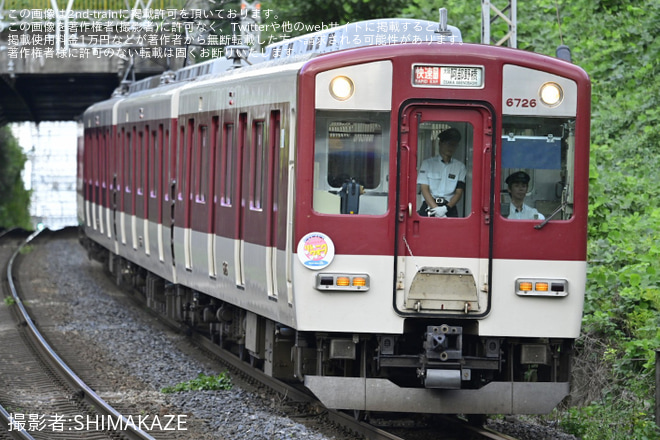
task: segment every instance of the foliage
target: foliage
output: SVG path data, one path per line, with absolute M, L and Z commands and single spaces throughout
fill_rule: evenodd
M 653 417 L 654 364 L 655 350 L 660 348 L 660 188 L 656 180 L 660 172 L 660 129 L 656 123 L 660 118 L 660 56 L 660 3 L 655 0 L 538 0 L 534 2 L 518 2 L 517 43 L 519 49 L 554 55 L 556 46 L 564 44 L 571 48 L 574 62 L 584 68 L 592 79 L 592 143 L 590 167 L 588 277 L 582 336 L 577 345 L 578 364 L 587 377 L 589 393 L 573 399 L 578 405 L 559 415 L 562 427 L 586 439 L 660 438 Z M 414 0 L 396 12 L 401 5 L 373 14 L 375 2 L 358 0 L 293 3 L 289 0 L 274 0 L 270 4 L 281 15 L 303 21 L 347 21 L 390 15 L 436 20 L 438 7 L 448 8 L 449 23 L 461 29 L 464 42 L 481 42 L 481 8 L 479 2 Z M 491 41 L 498 41 L 507 31 L 506 24 L 498 19 L 491 26 Z M 493 1 L 501 10 L 507 1 Z
M 566 432 L 574 435 L 582 440 L 608 440 L 629 439 L 644 440 L 657 439 L 657 427 L 649 418 L 649 413 L 653 412 L 653 406 L 644 405 L 640 408 L 633 404 L 615 396 L 607 396 L 600 402 L 581 408 L 575 407 L 568 409 L 558 425 Z
M 223 390 L 230 390 L 233 386 L 230 378 L 227 372 L 223 372 L 218 375 L 211 376 L 200 373 L 197 378 L 189 381 L 183 382 L 171 387 L 166 387 L 161 390 L 164 393 L 171 393 L 183 391 Z
M 660 44 L 654 37 L 660 30 L 660 6 L 654 1 L 624 1 L 604 1 L 587 6 L 597 15 L 598 22 L 593 24 L 603 38 L 587 39 L 588 32 L 584 32 L 584 54 L 584 65 L 592 76 L 594 92 L 590 186 L 589 263 L 587 298 L 583 324 L 584 333 L 601 338 L 607 346 L 612 366 L 610 385 L 602 390 L 602 398 L 581 411 L 593 411 L 593 420 L 620 420 L 621 425 L 608 437 L 598 437 L 598 431 L 607 428 L 595 424 L 593 438 L 660 438 L 653 419 L 655 352 L 660 346 L 660 237 L 660 189 L 656 180 L 660 167 L 660 130 L 652 123 L 659 118 L 660 98 L 649 90 L 660 90 L 660 79 L 653 73 L 658 71 Z M 627 394 L 627 399 L 620 399 L 621 394 Z
M 653 417 L 655 350 L 660 347 L 660 188 L 656 180 L 660 170 L 660 130 L 654 122 L 660 120 L 660 85 L 659 66 L 660 40 L 656 38 L 660 30 L 660 3 L 654 0 L 604 0 L 596 1 L 539 0 L 534 2 L 518 2 L 518 48 L 553 55 L 556 45 L 567 44 L 572 48 L 574 62 L 583 67 L 592 79 L 592 143 L 590 168 L 588 278 L 582 337 L 577 346 L 579 366 L 585 374 L 588 393 L 573 399 L 583 406 L 570 408 L 562 417 L 561 426 L 584 439 L 660 438 Z M 449 10 L 450 23 L 461 28 L 464 41 L 480 42 L 480 3 L 448 1 L 441 4 Z M 431 0 L 416 0 L 405 11 L 410 16 L 427 17 L 438 3 Z M 500 35 L 507 30 L 500 23 L 491 30 L 491 35 Z
M 401 15 L 403 9 L 409 2 L 401 0 L 394 0 L 386 2 L 375 0 L 315 0 L 302 2 L 291 0 L 271 0 L 262 3 L 262 11 L 269 10 L 274 11 L 269 18 L 271 22 L 281 24 L 285 21 L 295 25 L 323 25 L 327 26 L 338 25 L 361 20 L 388 17 L 397 17 Z M 293 28 L 287 37 L 292 37 L 309 32 L 302 28 L 298 29 Z
M 30 218 L 28 209 L 30 198 L 30 192 L 25 189 L 23 183 L 21 176 L 22 171 L 27 158 L 13 136 L 8 126 L 0 127 L 0 227 L 10 228 L 13 227 L 21 227 L 26 229 L 30 229 Z

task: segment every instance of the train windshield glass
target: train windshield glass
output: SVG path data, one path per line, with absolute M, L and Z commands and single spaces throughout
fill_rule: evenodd
M 314 183 L 314 209 L 318 212 L 328 214 L 356 214 L 381 215 L 387 211 L 388 185 L 387 175 L 389 164 L 389 112 L 351 112 L 319 111 L 316 116 L 316 125 Z
M 573 214 L 573 192 L 575 147 L 574 136 L 574 119 L 527 117 L 511 117 L 504 117 L 502 130 L 500 199 L 502 216 L 512 220 L 542 220 L 550 217 L 554 220 L 569 220 Z
M 416 210 L 421 216 L 437 218 L 452 217 L 469 217 L 472 198 L 472 182 L 473 126 L 467 122 L 433 120 L 419 123 L 418 127 L 417 140 L 418 175 L 417 180 L 417 203 Z M 435 206 L 447 208 L 436 215 L 434 210 Z

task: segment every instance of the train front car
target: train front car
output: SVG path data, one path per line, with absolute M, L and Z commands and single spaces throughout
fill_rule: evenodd
M 296 250 L 293 278 L 297 333 L 292 356 L 297 376 L 329 407 L 358 410 L 433 413 L 548 413 L 569 393 L 569 367 L 573 342 L 579 335 L 585 285 L 590 85 L 584 70 L 562 60 L 517 50 L 461 43 L 459 35 L 424 22 L 429 35 L 406 44 L 385 44 L 334 52 L 309 60 L 299 75 L 298 142 L 294 246 Z M 389 31 L 404 23 L 393 22 L 380 28 Z M 354 31 L 369 39 L 369 26 Z

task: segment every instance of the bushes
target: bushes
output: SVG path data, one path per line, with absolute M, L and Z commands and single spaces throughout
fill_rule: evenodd
M 28 208 L 30 200 L 30 192 L 25 190 L 21 176 L 26 159 L 25 155 L 12 135 L 8 126 L 0 127 L 0 227 L 10 228 L 13 227 L 21 227 L 25 229 L 30 229 L 30 218 Z

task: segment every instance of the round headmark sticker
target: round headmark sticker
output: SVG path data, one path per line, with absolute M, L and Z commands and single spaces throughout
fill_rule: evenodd
M 335 253 L 334 244 L 328 235 L 318 232 L 313 232 L 304 236 L 298 243 L 297 252 L 298 257 L 302 264 L 308 268 L 314 270 L 318 270 L 327 267 L 333 260 Z

